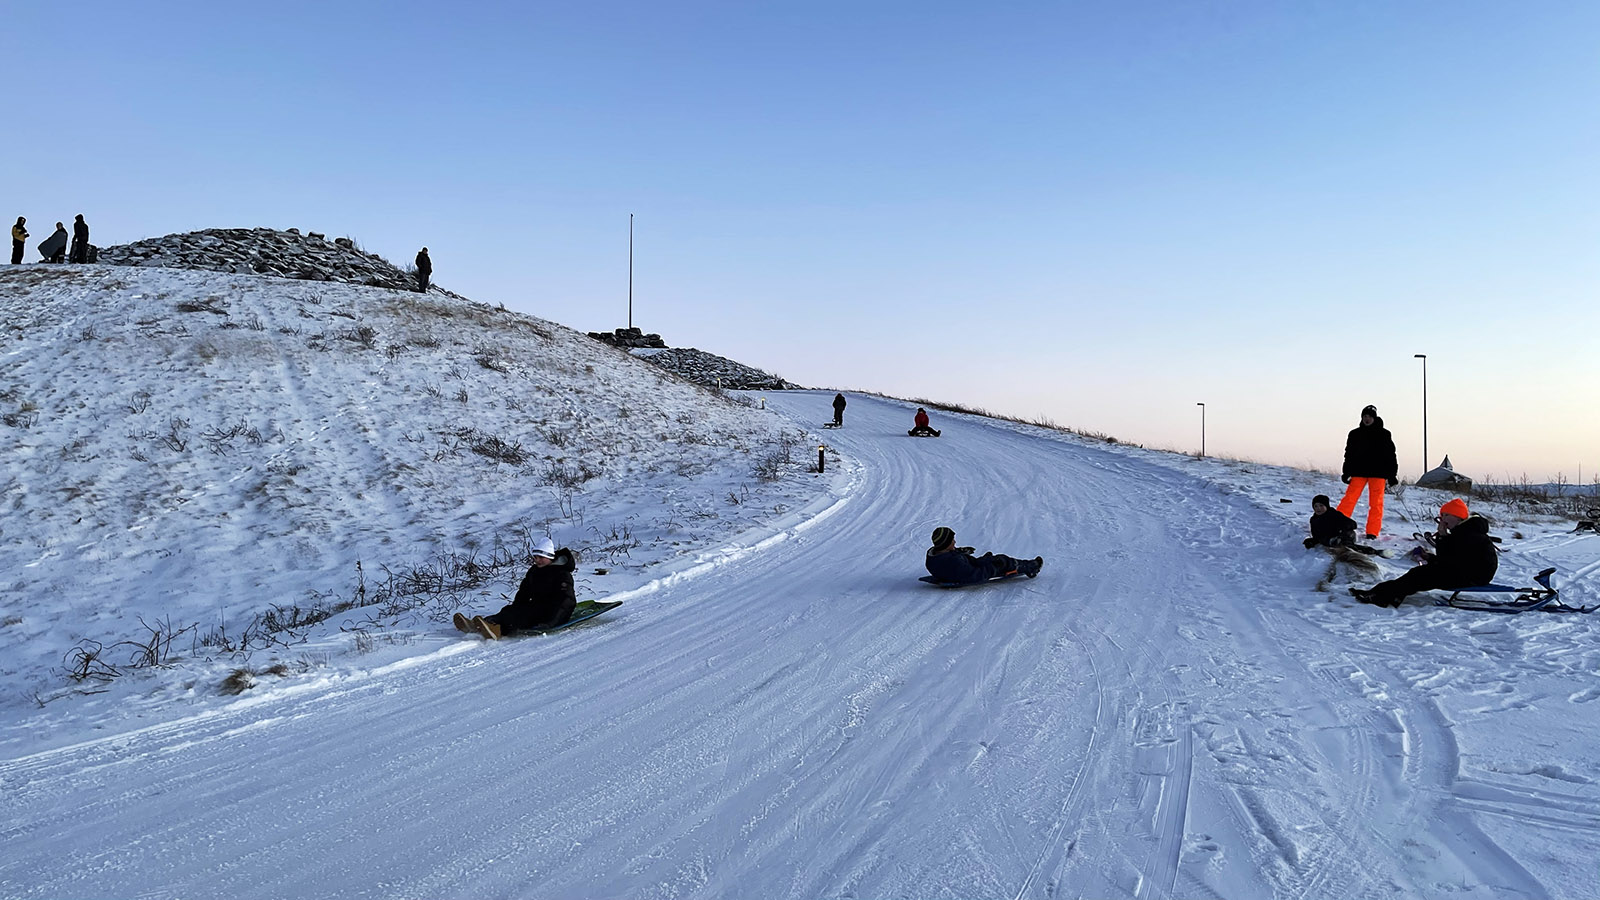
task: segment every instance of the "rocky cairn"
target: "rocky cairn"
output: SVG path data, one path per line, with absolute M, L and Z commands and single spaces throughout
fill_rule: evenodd
M 415 276 L 380 257 L 356 248 L 352 239 L 342 237 L 330 239 L 315 231 L 301 234 L 299 230 L 251 229 L 211 229 L 151 238 L 99 250 L 99 264 L 195 269 L 228 273 L 265 275 L 304 280 L 336 282 L 414 291 Z

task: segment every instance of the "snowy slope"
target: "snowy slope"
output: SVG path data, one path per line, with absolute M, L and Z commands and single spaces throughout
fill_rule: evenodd
M 55 722 L 62 734 L 0 760 L 0 895 L 17 896 L 437 897 L 1592 897 L 1600 837 L 1600 765 L 1593 759 L 1593 701 L 1600 698 L 1596 616 L 1497 617 L 1421 605 L 1379 611 L 1316 589 L 1328 557 L 1300 547 L 1306 496 L 1330 487 L 1307 472 L 1158 455 L 960 415 L 938 418 L 944 438 L 909 440 L 906 405 L 853 396 L 843 431 L 828 432 L 837 494 L 769 532 L 658 579 L 598 622 L 555 635 L 489 644 L 436 629 L 391 662 L 258 687 L 239 700 L 196 703 L 193 715 L 100 734 L 90 717 Z M 1048 559 L 1040 578 L 948 592 L 915 582 L 929 531 L 950 524 L 962 543 Z M 1526 523 L 1508 543 L 1506 579 L 1559 561 L 1575 599 L 1594 600 L 1599 536 L 1563 535 L 1557 523 Z M 798 392 L 768 399 L 800 422 L 824 419 L 830 394 Z M 1421 519 L 1420 493 L 1397 511 Z
M 208 700 L 233 669 L 309 678 L 350 655 L 396 654 L 463 605 L 496 607 L 522 576 L 530 543 L 546 535 L 580 552 L 583 592 L 628 589 L 658 576 L 650 569 L 748 528 L 771 527 L 822 496 L 823 483 L 805 472 L 809 439 L 768 412 L 695 386 L 553 323 L 458 299 L 358 286 L 158 268 L 38 265 L 0 271 L 0 456 L 7 462 L 0 480 L 0 689 L 0 748 L 39 739 L 33 713 L 69 720 L 97 707 L 133 710 Z M 309 621 L 310 627 L 276 631 L 272 623 Z

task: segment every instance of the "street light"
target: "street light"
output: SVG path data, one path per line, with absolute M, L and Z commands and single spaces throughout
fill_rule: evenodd
M 1206 404 L 1203 402 L 1198 402 L 1197 406 L 1201 407 L 1202 413 L 1202 439 L 1201 458 L 1205 458 L 1206 454 L 1205 443 L 1205 426 Z
M 634 214 L 630 212 L 629 223 L 629 258 L 628 281 L 628 328 L 632 329 L 633 295 L 633 259 L 634 253 L 633 242 L 633 226 Z
M 1422 359 L 1422 382 L 1423 416 L 1424 465 L 1422 469 L 1423 474 L 1429 471 L 1428 462 L 1430 458 L 1428 453 L 1427 440 L 1427 405 L 1426 354 L 1414 354 L 1414 358 Z

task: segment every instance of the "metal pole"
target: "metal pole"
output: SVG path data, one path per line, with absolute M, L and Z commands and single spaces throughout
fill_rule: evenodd
M 1202 440 L 1201 459 L 1206 457 L 1205 419 L 1206 415 L 1206 403 L 1200 402 L 1196 405 L 1202 408 Z
M 629 264 L 628 287 L 628 328 L 632 329 L 633 285 L 633 224 L 634 214 L 630 213 L 629 240 Z
M 1425 473 L 1429 471 L 1428 462 L 1430 458 L 1428 451 L 1428 441 L 1427 403 L 1426 354 L 1414 354 L 1414 358 L 1422 359 L 1422 383 L 1423 417 L 1424 464 L 1421 472 Z

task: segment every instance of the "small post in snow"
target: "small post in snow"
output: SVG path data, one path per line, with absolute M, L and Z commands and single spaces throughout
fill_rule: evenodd
M 819 445 L 818 450 L 818 472 L 822 474 L 825 470 L 825 445 Z

